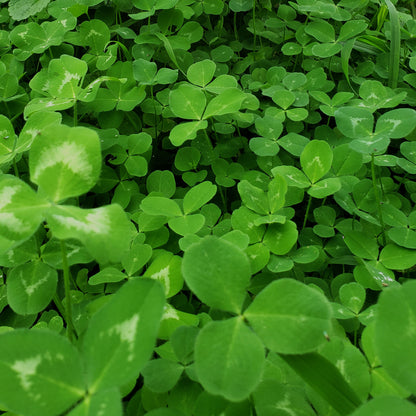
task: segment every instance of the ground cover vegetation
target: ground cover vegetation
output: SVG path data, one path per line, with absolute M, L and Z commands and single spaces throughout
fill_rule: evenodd
M 0 410 L 2 414 L 28 416 L 82 415 L 99 416 L 261 416 L 416 415 L 416 373 L 416 209 L 416 9 L 413 1 L 367 0 L 282 0 L 0 0 Z

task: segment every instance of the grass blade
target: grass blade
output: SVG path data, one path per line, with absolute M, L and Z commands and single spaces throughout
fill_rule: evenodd
M 341 61 L 342 69 L 347 81 L 349 86 L 354 93 L 356 93 L 356 92 L 352 86 L 349 75 L 349 58 L 350 60 L 352 50 L 356 39 L 352 38 L 345 42 L 342 49 L 341 50 Z
M 389 86 L 393 89 L 397 87 L 398 79 L 399 75 L 400 55 L 400 25 L 399 16 L 397 11 L 395 7 L 390 0 L 385 0 L 387 6 L 389 11 L 390 19 L 390 30 L 391 34 L 390 49 L 389 79 Z
M 285 362 L 307 383 L 319 394 L 342 416 L 348 415 L 361 405 L 361 401 L 344 378 L 336 367 L 329 361 L 318 353 L 309 353 L 301 355 L 280 355 Z

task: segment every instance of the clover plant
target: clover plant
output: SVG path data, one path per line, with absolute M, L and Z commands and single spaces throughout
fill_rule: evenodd
M 0 414 L 27 416 L 217 416 L 331 415 L 335 416 L 416 415 L 416 144 L 416 23 L 415 2 L 395 0 L 290 0 L 0 0 Z

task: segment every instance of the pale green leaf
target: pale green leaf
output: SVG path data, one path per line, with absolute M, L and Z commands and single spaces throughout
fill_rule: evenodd
M 260 381 L 264 359 L 264 348 L 260 340 L 244 323 L 239 316 L 228 320 L 210 322 L 200 332 L 197 338 L 195 348 L 195 367 L 200 382 L 209 393 L 222 396 L 231 401 L 240 401 L 248 397 Z
M 64 412 L 84 396 L 85 392 L 85 385 L 81 357 L 73 345 L 65 338 L 49 330 L 36 330 L 18 329 L 0 335 L 0 407 L 23 416 L 55 416 Z
M 328 301 L 324 295 L 317 291 L 294 279 L 283 278 L 270 283 L 264 290 L 259 293 L 244 313 L 246 319 L 268 348 L 273 351 L 286 354 L 302 354 L 313 351 L 325 341 L 324 333 L 330 331 L 331 325 L 331 309 Z
M 69 127 L 64 125 L 46 127 L 35 139 L 32 144 L 29 156 L 30 175 L 32 182 L 39 185 L 40 191 L 54 202 L 58 202 L 68 198 L 86 193 L 95 185 L 99 177 L 101 168 L 101 160 L 100 141 L 97 133 L 90 129 L 83 127 Z
M 185 281 L 189 287 L 198 297 L 202 301 L 211 307 L 227 311 L 239 313 L 241 309 L 245 296 L 250 277 L 250 268 L 248 259 L 245 253 L 238 249 L 234 244 L 214 236 L 208 236 L 197 243 L 190 246 L 188 250 L 185 252 L 182 264 L 182 270 Z
M 113 204 L 93 209 L 82 209 L 78 207 L 66 206 L 55 206 L 48 211 L 47 216 L 47 221 L 52 233 L 52 235 L 60 239 L 74 239 L 79 240 L 99 263 L 116 262 L 121 260 L 129 248 L 131 228 L 126 215 L 122 208 L 118 204 Z
M 162 288 L 159 283 L 149 279 L 133 279 L 124 284 L 101 309 L 96 312 L 91 319 L 83 340 L 83 356 L 85 360 L 87 381 L 90 393 L 113 387 L 120 387 L 139 375 L 139 373 L 150 357 L 154 347 L 165 301 Z

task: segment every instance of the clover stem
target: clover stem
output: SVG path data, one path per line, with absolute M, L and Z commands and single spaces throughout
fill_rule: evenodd
M 158 135 L 157 122 L 157 116 L 155 102 L 154 100 L 153 85 L 150 86 L 151 97 L 153 105 L 154 111 L 154 119 L 155 127 L 154 125 L 155 136 L 155 140 L 156 140 Z
M 76 99 L 74 102 L 73 111 L 73 125 L 74 127 L 77 126 L 78 118 L 77 103 Z
M 225 196 L 222 188 L 223 188 L 222 186 L 218 186 L 219 191 L 221 198 L 224 208 L 224 211 L 227 212 L 227 205 Z
M 237 28 L 237 13 L 235 12 L 234 11 L 233 20 L 234 34 L 236 42 L 237 41 L 239 41 L 238 33 Z
M 378 213 L 378 215 L 380 223 L 382 230 L 382 240 L 384 247 L 386 244 L 385 226 L 383 220 L 381 206 L 381 202 L 379 192 L 376 181 L 375 167 L 374 158 L 374 153 L 372 153 L 371 156 L 371 170 L 372 180 L 375 197 Z
M 19 173 L 17 165 L 15 158 L 13 160 L 13 165 L 14 173 L 16 177 L 19 177 Z
M 312 200 L 312 196 L 310 194 L 309 197 L 306 210 L 305 213 L 302 229 L 304 229 L 306 225 L 307 220 L 309 213 Z
M 53 297 L 53 300 L 59 312 L 64 318 L 65 322 L 67 320 L 66 316 L 66 312 L 64 307 L 61 301 L 56 293 L 55 294 Z
M 205 128 L 203 131 L 204 131 L 204 134 L 207 140 L 208 144 L 211 149 L 213 148 L 213 145 L 211 140 L 210 137 L 209 137 L 207 132 Z
M 72 320 L 72 306 L 70 290 L 70 273 L 68 261 L 66 243 L 62 240 L 60 240 L 62 258 L 63 272 L 64 281 L 65 301 L 65 311 L 67 327 L 67 335 L 69 340 L 72 341 L 73 338 L 74 328 Z
M 256 42 L 257 38 L 256 27 L 256 11 L 255 13 L 256 5 L 256 0 L 253 0 L 253 10 L 252 14 L 253 24 L 253 52 L 256 52 Z

